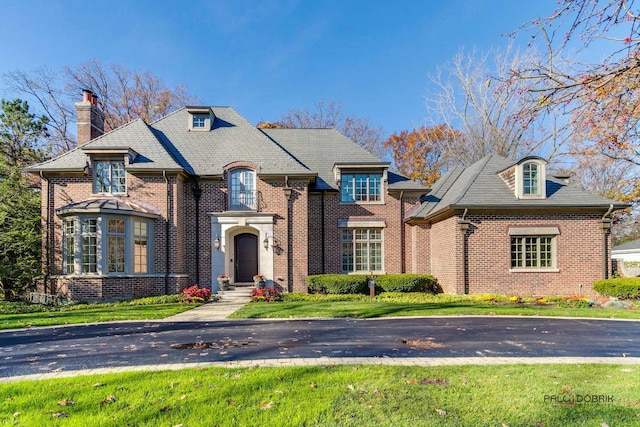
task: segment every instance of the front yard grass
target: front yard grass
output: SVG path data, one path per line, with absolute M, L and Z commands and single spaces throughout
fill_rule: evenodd
M 640 307 L 637 301 L 632 309 L 608 309 L 596 307 L 562 307 L 567 304 L 560 298 L 551 298 L 539 302 L 535 299 L 517 299 L 494 295 L 460 295 L 413 293 L 381 293 L 372 300 L 367 295 L 326 295 L 284 294 L 282 302 L 272 303 L 249 303 L 229 317 L 236 318 L 331 318 L 338 317 L 369 318 L 399 316 L 471 315 L 502 315 L 547 316 L 640 319 Z
M 410 367 L 376 366 L 333 366 L 237 369 L 212 368 L 208 369 L 81 376 L 61 379 L 0 384 L 0 424 L 19 426 L 46 425 L 73 426 L 101 425 L 172 426 L 182 425 L 255 426 L 364 426 L 414 426 L 418 425 L 467 426 L 561 426 L 640 425 L 640 367 L 616 365 L 506 365 L 500 366 Z
M 124 302 L 88 304 L 81 304 L 58 307 L 53 307 L 37 304 L 31 304 L 15 302 L 0 301 L 0 329 L 6 329 L 21 328 L 31 326 L 46 326 L 114 321 L 119 320 L 144 320 L 161 319 L 187 310 L 195 307 L 200 304 L 173 302 L 155 302 L 150 298 L 147 302 L 143 299 Z

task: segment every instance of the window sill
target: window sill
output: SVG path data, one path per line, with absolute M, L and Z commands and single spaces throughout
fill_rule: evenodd
M 520 268 L 512 269 L 514 268 L 510 269 L 509 268 L 509 273 L 556 273 L 560 272 L 560 269 L 556 268 Z
M 343 270 L 342 274 L 351 275 L 366 275 L 368 276 L 373 275 L 377 276 L 380 275 L 384 275 L 387 273 L 383 271 L 366 271 L 348 272 L 344 272 Z
M 340 201 L 340 205 L 383 205 L 386 203 L 383 201 L 364 201 L 352 202 Z

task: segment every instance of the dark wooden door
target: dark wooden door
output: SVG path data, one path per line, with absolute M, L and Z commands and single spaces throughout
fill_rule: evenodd
M 258 274 L 258 240 L 256 235 L 245 233 L 236 236 L 234 240 L 235 246 L 235 282 L 252 282 L 254 275 Z

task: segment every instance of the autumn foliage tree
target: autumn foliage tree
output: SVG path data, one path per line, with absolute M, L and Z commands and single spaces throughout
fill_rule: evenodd
M 197 98 L 189 95 L 184 85 L 177 85 L 172 88 L 165 85 L 159 77 L 149 72 L 137 72 L 116 64 L 106 65 L 94 59 L 73 67 L 67 66 L 59 72 L 43 67 L 31 72 L 16 70 L 3 75 L 3 80 L 8 90 L 35 101 L 36 105 L 50 120 L 48 126 L 49 132 L 48 141 L 52 152 L 57 155 L 76 146 L 75 126 L 76 114 L 74 104 L 78 101 L 83 89 L 90 89 L 98 96 L 99 104 L 105 116 L 105 130 L 111 130 L 137 118 L 141 118 L 149 123 L 162 117 L 173 111 L 186 105 L 197 103 Z
M 530 99 L 554 114 L 571 116 L 574 131 L 576 151 L 586 155 L 598 154 L 640 165 L 640 141 L 638 130 L 640 115 L 639 105 L 640 75 L 640 5 L 635 0 L 560 0 L 553 15 L 536 19 L 523 26 L 522 30 L 533 30 L 532 43 L 540 43 L 546 54 L 531 64 L 525 64 L 512 70 L 509 80 L 526 83 L 526 93 Z M 588 55 L 593 51 L 607 52 L 595 61 Z
M 392 153 L 394 165 L 400 172 L 424 185 L 431 185 L 438 179 L 446 162 L 445 147 L 463 136 L 460 133 L 445 125 L 440 125 L 431 127 L 420 127 L 409 131 L 405 130 L 398 133 L 393 133 L 388 139 L 383 142 L 383 146 Z

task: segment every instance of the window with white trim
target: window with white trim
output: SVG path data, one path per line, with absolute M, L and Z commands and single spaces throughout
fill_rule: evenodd
M 255 173 L 253 170 L 244 168 L 230 170 L 230 210 L 257 210 L 256 184 Z
M 550 269 L 555 267 L 554 236 L 511 236 L 511 269 Z
M 206 126 L 206 121 L 207 117 L 203 115 L 193 115 L 192 118 L 192 128 L 195 129 L 204 129 Z
M 118 216 L 73 216 L 64 219 L 63 252 L 63 274 L 102 274 L 106 275 L 131 274 L 146 274 L 151 273 L 152 259 L 152 252 L 153 220 L 138 217 Z
M 95 168 L 94 185 L 94 189 L 95 193 L 122 194 L 126 194 L 126 172 L 124 164 L 124 161 L 96 161 L 94 164 Z
M 368 202 L 378 202 L 382 201 L 381 189 L 382 173 L 342 173 L 340 177 L 341 202 L 345 203 Z
M 341 230 L 341 245 L 342 271 L 345 273 L 383 271 L 383 262 L 382 229 L 354 228 L 347 228 Z

